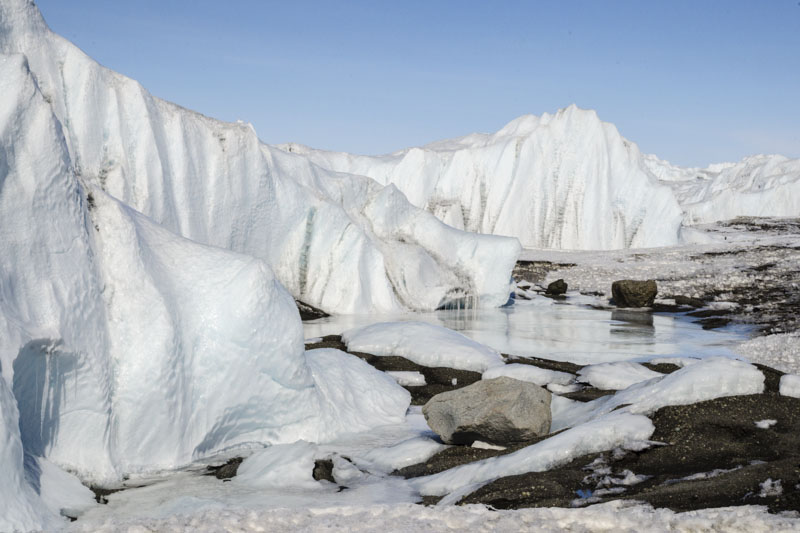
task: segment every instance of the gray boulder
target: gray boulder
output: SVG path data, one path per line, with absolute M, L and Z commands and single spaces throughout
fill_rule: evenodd
M 657 283 L 653 280 L 642 281 L 636 280 L 621 280 L 613 282 L 612 287 L 612 295 L 615 304 L 619 307 L 651 307 L 657 294 Z
M 504 377 L 482 380 L 463 388 L 438 394 L 429 400 L 422 410 L 429 426 L 448 444 L 471 444 L 477 440 L 501 445 L 525 441 L 549 433 L 551 422 L 551 392 L 534 384 Z

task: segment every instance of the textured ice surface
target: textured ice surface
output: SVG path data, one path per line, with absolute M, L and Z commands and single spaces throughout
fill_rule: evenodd
M 349 330 L 342 334 L 343 341 L 351 351 L 364 352 L 381 356 L 396 355 L 404 357 L 418 364 L 433 367 L 447 367 L 482 372 L 493 366 L 503 365 L 503 361 L 498 352 L 489 347 L 476 342 L 453 330 L 423 322 L 399 322 L 377 323 L 365 327 Z
M 319 435 L 308 435 L 315 440 L 328 439 L 338 434 L 365 431 L 382 425 L 403 423 L 410 402 L 410 393 L 398 385 L 391 376 L 376 370 L 358 357 L 333 349 L 318 349 L 306 352 L 306 360 L 308 364 L 319 395 L 319 411 L 314 418 L 310 418 L 306 424 L 312 427 L 324 428 Z M 303 406 L 285 405 L 286 410 L 295 411 Z
M 23 448 L 20 436 L 16 403 L 4 380 L 0 377 L 0 465 L 2 465 L 2 478 L 0 478 L 0 531 L 25 531 L 42 529 L 46 524 L 55 524 L 55 516 L 44 505 L 32 484 L 27 481 L 23 459 Z
M 317 447 L 308 442 L 300 441 L 291 444 L 275 445 L 256 452 L 241 463 L 237 472 L 237 476 L 231 481 L 235 484 L 243 484 L 256 488 L 288 488 L 312 490 L 320 489 L 321 482 L 314 480 L 312 475 Z

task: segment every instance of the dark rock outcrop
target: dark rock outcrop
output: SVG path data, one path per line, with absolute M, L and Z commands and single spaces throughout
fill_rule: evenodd
M 312 473 L 313 479 L 318 481 L 325 480 L 336 484 L 333 474 L 333 461 L 330 459 L 316 459 Z
M 657 293 L 657 283 L 653 280 L 642 281 L 638 280 L 619 280 L 612 283 L 612 296 L 615 304 L 619 307 L 652 307 Z
M 243 457 L 234 457 L 226 462 L 225 464 L 217 466 L 207 466 L 208 473 L 205 475 L 212 475 L 221 480 L 229 480 L 237 475 L 238 469 L 243 460 Z
M 304 321 L 313 320 L 330 316 L 329 314 L 311 305 L 306 303 L 299 300 L 295 300 L 296 305 L 300 314 L 301 320 Z
M 567 292 L 568 286 L 566 282 L 562 279 L 559 279 L 547 285 L 545 295 L 558 296 L 564 295 Z

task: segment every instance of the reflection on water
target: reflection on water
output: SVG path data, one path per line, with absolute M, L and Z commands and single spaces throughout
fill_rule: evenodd
M 529 301 L 519 301 L 509 308 L 445 310 L 428 313 L 409 313 L 389 315 L 359 315 L 335 316 L 304 323 L 305 337 L 310 338 L 331 334 L 339 334 L 348 329 L 378 322 L 418 320 L 443 326 L 457 331 L 477 341 L 488 345 L 504 353 L 575 362 L 581 364 L 671 356 L 702 357 L 712 355 L 733 355 L 731 348 L 746 338 L 742 331 L 707 331 L 683 317 L 628 310 L 600 310 L 576 303 L 558 303 L 545 297 Z
M 629 325 L 635 327 L 654 329 L 654 323 L 653 314 L 648 312 L 635 311 L 631 310 L 613 310 L 611 313 L 611 320 L 626 323 L 623 325 Z

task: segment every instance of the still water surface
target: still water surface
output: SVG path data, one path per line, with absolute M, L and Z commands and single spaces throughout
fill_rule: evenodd
M 705 330 L 682 315 L 656 314 L 644 311 L 613 309 L 597 309 L 589 306 L 600 302 L 583 296 L 574 296 L 561 303 L 543 297 L 528 301 L 519 301 L 511 307 L 469 310 L 447 310 L 425 313 L 409 313 L 389 315 L 357 315 L 335 316 L 304 323 L 305 338 L 309 339 L 331 334 L 339 334 L 349 329 L 379 322 L 404 321 L 422 321 L 447 327 L 507 354 L 538 357 L 584 364 L 625 360 L 645 360 L 664 357 L 704 357 L 712 355 L 734 356 L 732 348 L 747 338 L 747 328 L 728 328 L 721 330 Z

